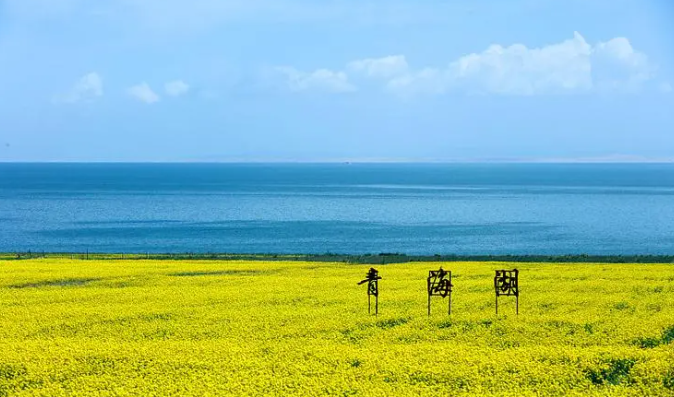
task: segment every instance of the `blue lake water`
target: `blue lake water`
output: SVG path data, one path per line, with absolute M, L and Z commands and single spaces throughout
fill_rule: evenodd
M 674 254 L 674 164 L 93 164 L 0 164 L 0 251 L 125 252 L 340 253 L 477 254 Z

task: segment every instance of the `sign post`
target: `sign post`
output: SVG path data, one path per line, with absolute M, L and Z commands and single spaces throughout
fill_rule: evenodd
M 375 315 L 378 315 L 378 298 L 379 294 L 378 287 L 378 280 L 382 279 L 378 274 L 377 270 L 371 267 L 366 276 L 366 278 L 358 283 L 358 285 L 368 283 L 368 313 L 371 314 L 371 297 L 374 296 L 375 298 Z
M 448 302 L 448 315 L 451 315 L 452 299 L 451 295 L 453 286 L 452 281 L 452 275 L 451 271 L 446 271 L 441 268 L 437 271 L 429 271 L 429 275 L 427 279 L 428 307 L 428 315 L 431 316 L 431 296 L 439 296 L 443 298 L 449 297 Z

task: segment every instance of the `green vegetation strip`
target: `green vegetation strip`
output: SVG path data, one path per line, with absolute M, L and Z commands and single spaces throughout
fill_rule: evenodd
M 674 263 L 674 255 L 590 255 L 586 254 L 560 255 L 414 255 L 408 255 L 400 253 L 388 253 L 356 255 L 327 253 L 323 254 L 246 254 L 222 253 L 72 253 L 18 252 L 20 253 L 0 253 L 0 260 L 23 260 L 40 258 L 90 260 L 227 260 L 266 261 L 300 261 L 323 262 L 335 262 L 361 264 L 380 264 L 422 262 L 468 262 L 472 261 L 489 262 L 555 263 Z

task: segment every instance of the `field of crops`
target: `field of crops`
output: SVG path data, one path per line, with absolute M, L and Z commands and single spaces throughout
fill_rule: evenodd
M 432 317 L 426 315 L 426 275 L 439 264 L 400 264 L 380 266 L 380 316 L 368 316 L 366 287 L 357 285 L 370 266 L 347 264 L 290 262 L 93 261 L 40 259 L 0 262 L 0 396 L 168 396 L 251 395 L 420 396 L 493 395 L 674 396 L 674 265 L 576 264 L 520 264 L 520 316 L 515 316 L 515 298 L 501 298 L 498 317 L 494 313 L 493 270 L 514 267 L 510 264 L 484 263 L 444 263 L 454 274 L 453 314 L 446 316 L 446 301 L 435 297 Z

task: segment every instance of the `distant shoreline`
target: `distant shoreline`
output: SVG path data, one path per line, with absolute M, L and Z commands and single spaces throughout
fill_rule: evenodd
M 128 161 L 105 160 L 99 161 L 71 160 L 30 160 L 22 161 L 0 160 L 0 164 L 11 165 L 116 165 L 243 165 L 498 165 L 519 164 L 542 165 L 571 165 L 575 164 L 584 165 L 607 165 L 674 164 L 674 158 L 580 158 L 576 159 L 572 158 L 527 158 L 523 159 L 436 159 L 348 159 L 280 160 L 269 159 L 251 160 L 234 159 L 230 160 L 184 160 Z
M 21 252 L 19 253 L 0 253 L 0 260 L 20 260 L 44 258 L 59 259 L 102 260 L 210 260 L 233 261 L 296 261 L 319 262 L 336 262 L 360 264 L 383 264 L 425 262 L 505 262 L 528 263 L 651 263 L 674 264 L 674 255 L 587 255 L 583 254 L 565 255 L 408 255 L 397 253 L 366 254 L 358 255 L 328 253 L 324 254 L 246 254 L 224 253 L 110 253 L 80 252 L 76 253 L 52 252 Z

